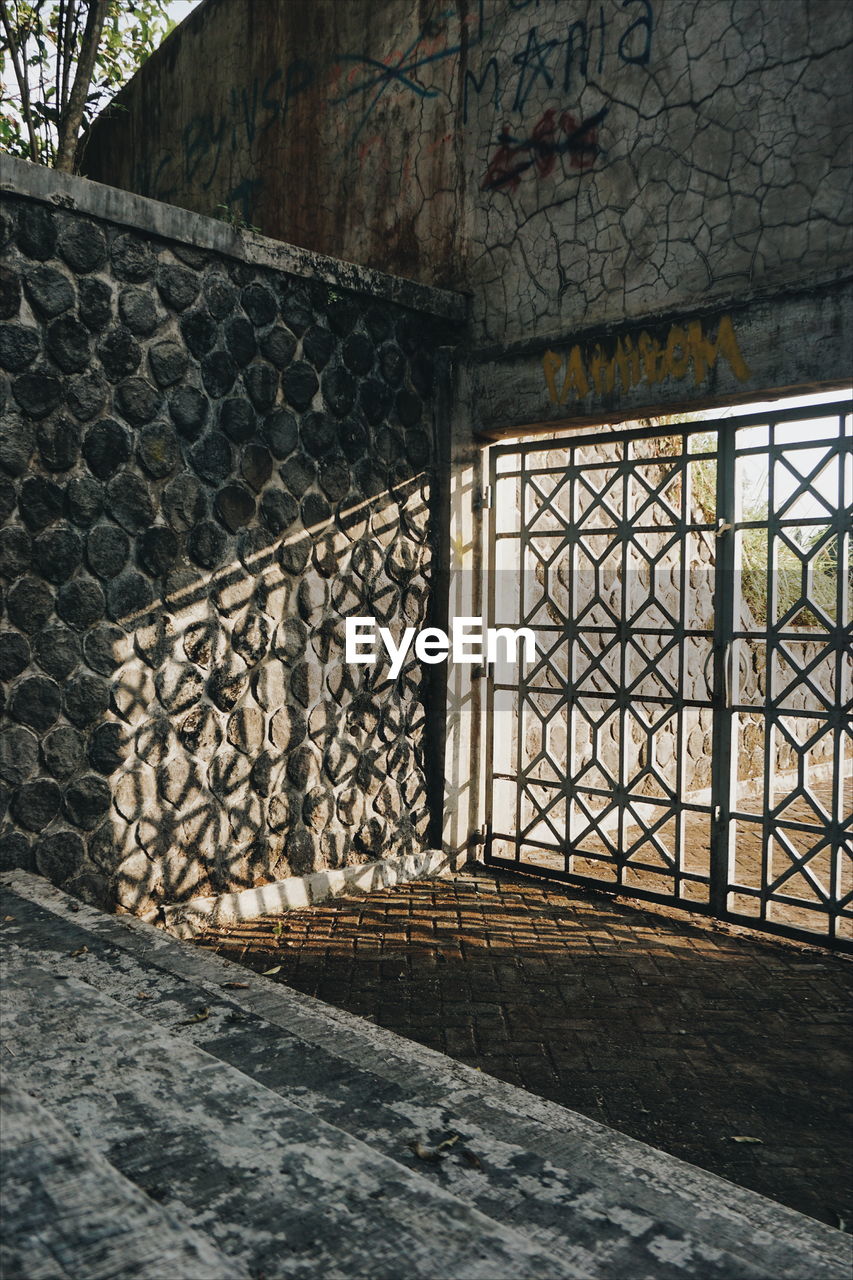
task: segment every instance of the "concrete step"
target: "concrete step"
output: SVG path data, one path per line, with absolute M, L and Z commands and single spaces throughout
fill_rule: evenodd
M 113 1280 L 118 1275 L 136 1280 L 222 1280 L 226 1276 L 244 1280 L 249 1273 L 227 1259 L 204 1238 L 188 1230 L 95 1152 L 83 1145 L 52 1113 L 23 1091 L 5 1083 L 0 1088 L 0 1127 L 2 1131 L 3 1161 L 0 1197 L 3 1237 L 0 1247 L 0 1275 L 12 1280 Z
M 107 916 L 73 902 L 36 877 L 11 872 L 0 914 L 16 917 L 2 926 L 7 945 L 20 950 L 20 960 L 84 980 L 137 1018 L 141 1016 L 183 1045 L 195 1045 L 287 1102 L 392 1160 L 397 1168 L 549 1253 L 544 1277 L 575 1273 L 557 1269 L 564 1265 L 596 1277 L 720 1276 L 789 1278 L 848 1276 L 852 1254 L 849 1237 L 586 1119 L 192 947 L 132 919 Z M 420 1158 L 454 1138 L 433 1160 Z M 227 982 L 247 983 L 247 988 L 224 988 Z M 443 1263 L 436 1274 L 457 1274 Z
M 478 1280 L 503 1276 L 540 1277 L 550 1275 L 580 1279 L 592 1274 L 584 1259 L 542 1249 L 519 1232 L 484 1216 L 453 1196 L 181 1038 L 127 1010 L 74 975 L 63 980 L 20 949 L 3 958 L 5 1042 L 13 1056 L 12 1081 L 22 1084 L 81 1141 L 86 1157 L 94 1151 L 195 1235 L 203 1235 L 226 1260 L 222 1280 L 235 1276 L 370 1278 L 397 1280 L 402 1272 L 415 1277 L 450 1276 Z M 81 1259 L 74 1280 L 90 1280 Z

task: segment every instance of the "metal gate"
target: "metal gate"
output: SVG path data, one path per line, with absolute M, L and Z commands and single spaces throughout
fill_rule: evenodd
M 490 452 L 488 626 L 532 629 L 538 646 L 535 662 L 517 667 L 502 658 L 487 667 L 487 863 L 702 911 L 739 923 L 853 949 L 853 753 L 851 749 L 851 505 L 853 501 L 853 405 L 847 402 L 641 431 L 608 432 L 493 446 Z

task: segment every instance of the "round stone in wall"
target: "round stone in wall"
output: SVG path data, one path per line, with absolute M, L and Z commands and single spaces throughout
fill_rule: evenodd
M 110 695 L 109 685 L 103 678 L 84 672 L 72 677 L 66 684 L 63 693 L 63 707 L 68 720 L 80 729 L 93 723 L 103 715 L 109 707 Z
M 80 428 L 66 415 L 58 415 L 38 423 L 37 436 L 40 458 L 46 469 L 60 472 L 69 470 L 77 460 L 80 448 Z
M 305 356 L 318 371 L 322 371 L 335 351 L 336 345 L 336 339 L 330 331 L 317 325 L 312 325 L 305 333 L 302 340 L 303 352 Z
M 19 373 L 28 367 L 39 354 L 41 346 L 38 329 L 24 325 L 7 323 L 0 325 L 0 366 L 11 373 Z
M 82 451 L 89 469 L 97 479 L 106 480 L 130 459 L 130 442 L 127 430 L 112 418 L 104 418 L 88 428 L 84 436 Z
M 110 788 L 101 776 L 87 773 L 67 786 L 64 798 L 64 811 L 67 818 L 76 826 L 85 830 L 92 830 L 98 825 L 110 807 Z
M 241 296 L 241 302 L 244 310 L 254 325 L 261 327 L 272 324 L 276 317 L 278 310 L 276 299 L 273 293 L 262 284 L 256 282 L 243 289 Z
M 23 833 L 9 829 L 0 836 L 0 870 L 10 870 L 19 869 L 30 871 L 35 870 L 35 862 L 30 842 Z
M 106 721 L 98 726 L 90 736 L 88 751 L 88 758 L 90 763 L 98 772 L 108 776 L 115 772 L 124 763 L 128 749 L 126 728 L 116 721 Z
M 83 639 L 83 652 L 87 663 L 94 671 L 109 677 L 122 663 L 127 655 L 128 643 L 126 634 L 119 627 L 106 623 L 102 623 L 88 630 Z
M 9 414 L 4 416 L 0 425 L 0 467 L 11 476 L 19 476 L 25 471 L 35 448 L 35 427 L 17 414 Z
M 263 495 L 260 502 L 260 517 L 264 525 L 274 534 L 281 533 L 292 525 L 299 515 L 299 507 L 296 501 L 289 493 L 279 489 L 268 489 Z
M 28 269 L 24 278 L 24 291 L 34 310 L 43 317 L 50 318 L 57 316 L 73 307 L 75 300 L 75 290 L 70 280 L 58 270 L 45 266 Z
M 282 375 L 282 385 L 287 402 L 298 410 L 306 410 L 310 405 L 319 386 L 317 375 L 311 365 L 304 361 L 295 361 Z
M 6 320 L 15 318 L 19 312 L 21 300 L 21 286 L 20 277 L 13 271 L 0 263 L 0 319 Z
M 103 618 L 106 604 L 103 590 L 95 580 L 86 576 L 81 576 L 68 583 L 59 590 L 57 601 L 57 613 L 69 626 L 81 631 Z
M 53 883 L 60 884 L 76 873 L 79 869 L 83 861 L 85 849 L 82 839 L 77 833 L 69 830 L 61 830 L 40 838 L 35 847 L 35 860 L 38 871 Z
M 116 390 L 116 409 L 132 425 L 138 427 L 150 421 L 157 415 L 162 403 L 162 392 L 140 377 L 131 377 L 120 383 Z
M 308 831 L 303 828 L 296 828 L 289 833 L 285 846 L 285 856 L 294 875 L 305 875 L 312 871 L 314 867 L 316 852 L 314 841 Z
M 0 680 L 7 681 L 12 680 L 26 668 L 30 661 L 31 655 L 29 643 L 24 636 L 15 631 L 3 630 L 0 633 Z
M 374 358 L 373 345 L 367 335 L 360 333 L 353 333 L 344 342 L 342 352 L 344 363 L 351 373 L 361 376 L 366 375 L 372 369 Z
M 67 627 L 58 623 L 46 627 L 35 636 L 33 643 L 33 652 L 39 666 L 49 675 L 59 681 L 64 680 L 79 663 L 81 655 L 81 646 L 79 636 Z
M 250 490 L 241 484 L 234 482 L 224 486 L 217 493 L 214 500 L 214 508 L 218 517 L 228 530 L 233 533 L 250 522 L 255 515 L 255 499 Z
M 10 481 L 0 478 L 0 524 L 4 525 L 16 507 L 17 501 L 17 496 L 14 485 Z
M 180 329 L 186 345 L 191 354 L 199 359 L 211 351 L 216 341 L 218 331 L 216 323 L 210 313 L 203 308 L 198 308 L 184 313 L 181 318 Z
M 115 622 L 121 622 L 125 625 L 132 625 L 140 620 L 140 616 L 146 612 L 154 601 L 154 594 L 148 578 L 135 570 L 129 569 L 112 579 L 107 586 L 107 614 Z
M 167 306 L 176 311 L 183 311 L 195 301 L 199 291 L 199 281 L 196 273 L 182 266 L 161 263 L 156 274 L 156 285 L 162 299 Z
M 242 672 L 230 672 L 224 668 L 220 668 L 212 673 L 207 683 L 207 692 L 214 704 L 223 712 L 230 712 L 239 702 L 244 695 L 248 684 L 248 676 Z
M 230 280 L 226 277 L 217 273 L 213 273 L 205 277 L 203 284 L 205 299 L 211 315 L 219 319 L 223 319 L 233 311 L 237 303 L 238 291 Z
M 283 460 L 294 451 L 298 442 L 298 427 L 296 417 L 286 409 L 276 409 L 264 419 L 260 431 L 261 438 L 268 447 L 275 458 Z
M 232 635 L 233 648 L 246 661 L 247 665 L 253 665 L 261 660 L 267 651 L 269 645 L 270 629 L 268 621 L 262 614 L 250 612 L 234 628 Z
M 10 621 L 21 630 L 29 634 L 36 632 L 42 628 L 54 610 L 54 596 L 49 586 L 38 579 L 27 576 L 17 580 L 7 593 L 6 606 Z
M 97 352 L 106 377 L 112 382 L 116 382 L 135 373 L 141 361 L 142 351 L 129 329 L 122 325 L 118 325 L 106 332 L 97 347 Z
M 32 539 L 27 531 L 18 527 L 8 527 L 0 530 L 0 575 L 10 581 L 15 579 L 29 567 L 32 554 Z
M 227 351 L 216 350 L 201 358 L 201 372 L 203 385 L 210 396 L 216 398 L 227 395 L 233 387 L 237 374 L 237 367 L 234 360 Z
M 272 458 L 269 450 L 263 446 L 252 442 L 244 449 L 241 458 L 241 473 L 246 481 L 256 493 L 261 491 L 272 475 Z
M 244 317 L 236 316 L 226 321 L 224 328 L 226 349 L 236 365 L 242 368 L 252 360 L 257 350 L 257 344 L 253 327 Z
M 227 535 L 219 525 L 210 520 L 203 520 L 189 531 L 187 542 L 187 548 L 190 558 L 202 568 L 212 570 L 219 564 L 224 556 L 228 543 Z
M 209 412 L 209 404 L 207 398 L 196 388 L 188 386 L 181 386 L 171 393 L 169 400 L 169 411 L 176 428 L 184 438 L 194 440 L 199 436 L 207 420 Z
M 65 495 L 65 507 L 69 519 L 79 527 L 88 528 L 95 523 L 102 513 L 104 504 L 104 496 L 101 487 L 90 475 L 79 475 L 71 478 L 68 483 Z
M 157 311 L 154 299 L 149 291 L 138 287 L 128 286 L 119 291 L 118 310 L 120 318 L 131 332 L 139 336 L 147 336 L 153 333 L 158 324 Z
M 35 532 L 41 531 L 59 518 L 63 512 L 64 502 L 64 491 L 58 484 L 41 476 L 30 476 L 22 482 L 18 497 L 18 506 L 21 517 L 28 528 Z
M 167 339 L 150 346 L 148 356 L 150 369 L 155 382 L 162 388 L 168 387 L 179 381 L 185 374 L 189 363 L 187 354 L 183 347 L 174 340 Z
M 155 422 L 143 428 L 139 433 L 137 448 L 137 456 L 142 467 L 153 479 L 162 479 L 172 474 L 181 462 L 181 455 L 178 440 L 172 427 L 164 422 Z
M 81 562 L 82 556 L 82 542 L 78 532 L 67 526 L 54 526 L 41 534 L 35 539 L 33 550 L 33 562 L 36 569 L 46 580 L 56 585 L 61 584 L 69 580 Z
M 248 366 L 243 375 L 243 381 L 250 399 L 259 412 L 266 412 L 272 409 L 275 402 L 278 390 L 278 374 L 275 368 L 268 364 L 259 362 Z
M 10 807 L 10 811 L 14 819 L 27 830 L 40 831 L 50 823 L 59 811 L 62 799 L 61 791 L 55 781 L 43 777 L 23 784 L 14 793 Z
M 158 698 L 165 709 L 173 714 L 189 708 L 199 701 L 204 692 L 204 678 L 194 665 L 172 661 L 155 672 L 155 684 Z
M 113 243 L 111 253 L 111 259 L 114 272 L 118 279 L 139 282 L 150 279 L 156 266 L 156 259 L 147 243 L 130 234 L 118 235 Z
M 144 532 L 140 539 L 138 555 L 140 565 L 152 576 L 159 577 L 167 573 L 177 559 L 179 548 L 177 536 L 169 527 L 157 525 L 152 527 Z
M 192 529 L 208 516 L 208 502 L 206 492 L 195 476 L 186 471 L 181 473 L 166 485 L 163 491 L 161 502 L 164 515 L 172 528 L 180 532 Z
M 53 255 L 57 239 L 56 221 L 54 211 L 44 206 L 32 205 L 21 210 L 19 215 L 16 238 L 17 245 L 26 256 L 38 260 L 46 260 Z
M 85 742 L 81 733 L 76 729 L 68 725 L 58 725 L 45 735 L 42 741 L 41 750 L 44 766 L 56 779 L 63 780 L 76 773 L 85 762 Z
M 293 358 L 296 348 L 296 340 L 289 330 L 282 326 L 277 326 L 260 338 L 259 349 L 262 356 L 280 370 L 284 369 Z
M 201 478 L 211 483 L 219 484 L 230 475 L 232 468 L 232 454 L 231 447 L 226 437 L 219 431 L 210 431 L 193 446 L 190 452 L 190 462 L 193 468 Z
M 312 458 L 303 453 L 294 453 L 279 470 L 279 474 L 289 492 L 298 498 L 302 497 L 308 490 L 314 482 L 316 474 L 316 466 Z
M 112 314 L 112 289 L 108 283 L 99 279 L 92 278 L 81 280 L 78 285 L 79 293 L 78 311 L 80 318 L 92 332 L 101 332 L 110 321 Z
M 25 414 L 37 420 L 46 416 L 58 406 L 62 397 L 62 382 L 47 366 L 40 366 L 20 376 L 12 383 L 12 395 Z
M 178 735 L 183 746 L 192 754 L 207 759 L 211 757 L 222 741 L 222 730 L 217 715 L 211 707 L 202 703 L 192 708 L 183 719 L 178 730 Z
M 66 402 L 73 415 L 81 422 L 90 421 L 102 410 L 108 393 L 108 386 L 106 382 L 96 370 L 90 369 L 69 379 L 66 386 Z
M 122 470 L 112 477 L 106 488 L 106 503 L 108 511 L 115 521 L 129 533 L 137 533 L 147 528 L 153 523 L 155 512 L 154 502 L 148 485 L 139 475 L 129 470 Z
M 52 680 L 42 676 L 34 676 L 23 679 L 13 690 L 9 706 L 9 710 L 13 718 L 20 723 L 26 725 L 40 733 L 44 732 L 54 724 L 59 715 L 61 707 L 61 693 L 58 685 Z
M 0 731 L 0 779 L 11 786 L 16 787 L 25 781 L 35 770 L 38 764 L 38 739 L 30 729 L 19 724 Z
M 51 323 L 46 330 L 46 349 L 51 357 L 64 373 L 76 373 L 85 369 L 90 359 L 89 332 L 85 325 L 72 316 L 62 316 Z
M 76 272 L 83 274 L 96 270 L 106 259 L 106 238 L 98 226 L 88 220 L 74 219 L 67 222 L 60 232 L 58 239 L 58 251 L 63 260 Z
M 128 559 L 130 547 L 128 536 L 123 530 L 113 525 L 97 525 L 88 535 L 86 545 L 86 559 L 91 570 L 100 578 L 107 579 L 114 577 L 121 571 Z

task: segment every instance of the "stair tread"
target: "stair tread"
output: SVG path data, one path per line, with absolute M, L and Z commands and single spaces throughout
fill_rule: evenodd
M 21 1089 L 4 1083 L 0 1088 L 3 1143 L 2 1188 L 0 1192 L 4 1238 L 0 1250 L 0 1275 L 36 1280 L 113 1280 L 118 1274 L 125 1280 L 162 1280 L 166 1274 L 176 1280 L 244 1280 L 248 1272 L 233 1265 L 201 1235 L 190 1232 L 97 1153 L 73 1135 L 58 1117 Z
M 10 943 L 25 935 L 40 961 L 79 976 L 150 1021 L 172 1028 L 202 1006 L 210 1010 L 203 1022 L 180 1027 L 179 1033 L 220 1060 L 235 1065 L 269 1089 L 445 1189 L 473 1208 L 523 1232 L 531 1242 L 584 1259 L 596 1275 L 654 1274 L 658 1252 L 682 1258 L 675 1274 L 799 1277 L 806 1271 L 815 1277 L 848 1274 L 850 1241 L 842 1234 L 575 1114 L 454 1062 L 436 1053 L 177 941 L 148 926 L 80 907 L 38 878 L 13 873 L 20 904 L 7 910 L 20 919 L 3 930 Z M 429 1147 L 452 1133 L 480 1160 L 479 1170 L 452 1156 L 433 1165 L 416 1161 L 407 1144 L 416 1137 Z M 78 961 L 67 958 L 88 937 L 92 946 Z M 249 990 L 222 991 L 223 981 L 248 982 Z

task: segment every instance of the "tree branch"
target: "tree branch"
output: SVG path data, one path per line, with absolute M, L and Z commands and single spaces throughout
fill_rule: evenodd
M 21 97 L 21 110 L 28 132 L 31 161 L 38 163 L 40 153 L 31 109 L 29 89 L 25 63 L 22 67 L 19 51 L 12 24 L 6 4 L 6 0 L 0 0 L 0 14 L 6 34 L 13 66 Z
M 83 118 L 86 101 L 93 75 L 104 24 L 107 14 L 109 0 L 89 0 L 87 19 L 82 38 L 75 77 L 66 109 L 62 114 L 59 124 L 59 138 L 55 163 L 57 169 L 67 172 L 73 172 L 77 141 Z

